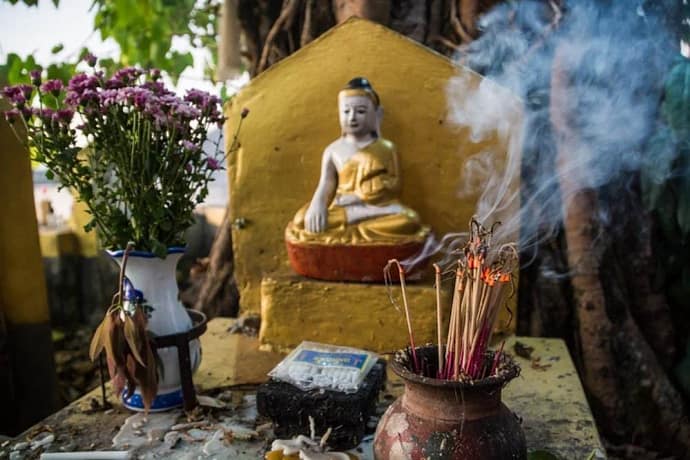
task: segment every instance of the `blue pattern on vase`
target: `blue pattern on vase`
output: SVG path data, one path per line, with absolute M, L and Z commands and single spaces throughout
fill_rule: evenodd
M 182 390 L 180 389 L 169 393 L 159 394 L 155 397 L 150 408 L 150 412 L 162 411 L 183 406 L 183 399 Z M 142 396 L 137 392 L 128 398 L 126 398 L 126 390 L 124 390 L 122 394 L 122 400 L 125 407 L 137 411 L 144 411 L 144 406 Z
M 124 298 L 123 300 L 132 302 L 137 303 L 141 303 L 145 302 L 144 293 L 140 290 L 136 289 L 129 279 L 126 276 L 124 279 Z
M 148 258 L 155 258 L 159 256 L 147 251 L 142 251 L 134 250 L 129 252 L 129 255 L 132 256 Z M 116 258 L 123 257 L 125 250 L 121 249 L 117 250 L 105 250 L 111 257 Z M 184 247 L 169 247 L 167 250 L 167 254 L 181 254 L 185 252 L 186 248 Z

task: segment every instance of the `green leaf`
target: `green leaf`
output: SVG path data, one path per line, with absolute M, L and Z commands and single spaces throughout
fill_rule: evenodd
M 64 49 L 64 45 L 61 43 L 59 43 L 57 44 L 51 48 L 51 52 L 52 54 L 56 54 L 60 52 Z
M 111 58 L 102 58 L 104 59 L 99 59 L 98 63 L 100 67 L 109 73 L 113 73 L 118 67 L 118 63 L 113 59 Z
M 28 77 L 22 74 L 22 72 L 24 69 L 24 62 L 18 55 L 14 53 L 10 53 L 7 58 L 6 66 L 7 72 L 7 80 L 9 84 L 28 83 L 29 81 Z
M 74 74 L 76 69 L 76 65 L 69 63 L 62 63 L 58 64 L 52 64 L 48 66 L 47 71 L 47 79 L 57 79 L 61 81 L 66 84 L 71 78 Z
M 656 213 L 662 234 L 665 239 L 669 241 L 674 241 L 679 239 L 680 237 L 676 219 L 676 199 L 670 187 L 665 188 L 656 208 Z
M 175 82 L 180 74 L 188 67 L 193 67 L 193 57 L 191 53 L 181 53 L 173 51 L 170 57 L 170 69 L 172 72 Z
M 658 207 L 660 198 L 663 194 L 666 187 L 666 181 L 670 177 L 673 168 L 674 160 L 677 155 L 676 143 L 671 131 L 667 126 L 663 126 L 651 138 L 647 144 L 640 175 L 643 202 L 647 210 L 652 210 Z
M 661 107 L 661 112 L 664 118 L 678 138 L 687 138 L 690 134 L 690 60 L 686 58 L 679 58 L 677 62 L 668 75 L 665 84 L 665 92 L 664 101 Z
M 684 238 L 690 235 L 690 176 L 686 175 L 679 179 L 678 196 L 678 202 L 676 216 L 678 224 L 681 234 Z
M 165 258 L 167 254 L 167 247 L 159 241 L 158 240 L 154 240 L 151 242 L 152 246 L 150 250 L 154 254 L 160 258 Z

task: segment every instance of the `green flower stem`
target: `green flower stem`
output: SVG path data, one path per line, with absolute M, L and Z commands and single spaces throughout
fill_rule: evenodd
M 69 84 L 69 98 L 33 89 L 42 111 L 48 106 L 57 110 L 69 107 L 81 121 L 78 127 L 61 117 L 48 117 L 44 123 L 41 113 L 27 117 L 20 111 L 21 124 L 26 131 L 26 142 L 20 139 L 59 181 L 61 187 L 73 188 L 92 216 L 86 229 L 97 229 L 103 246 L 122 248 L 132 238 L 139 249 L 153 252 L 164 258 L 164 247 L 182 243 L 184 230 L 192 223 L 195 204 L 206 197 L 213 172 L 212 167 L 201 147 L 206 140 L 209 126 L 223 122 L 220 100 L 199 91 L 191 91 L 182 99 L 152 83 L 158 80 L 157 73 L 131 69 L 123 69 L 111 78 L 84 75 L 76 76 Z M 82 134 L 89 140 L 89 152 L 83 156 L 78 145 Z M 216 152 L 213 158 L 224 161 L 227 155 L 218 153 L 220 143 L 215 142 Z M 197 149 L 187 148 L 189 142 L 201 148 Z M 236 148 L 236 138 L 228 154 Z

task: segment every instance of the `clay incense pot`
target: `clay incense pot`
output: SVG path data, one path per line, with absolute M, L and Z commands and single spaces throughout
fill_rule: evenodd
M 480 459 L 485 460 L 526 459 L 526 445 L 524 435 L 517 417 L 501 402 L 501 390 L 505 384 L 519 375 L 520 367 L 508 356 L 503 353 L 499 361 L 497 375 L 474 381 L 452 381 L 426 377 L 413 373 L 408 349 L 399 352 L 390 364 L 393 371 L 403 379 L 405 385 L 404 394 L 389 407 L 378 424 L 374 444 L 374 457 L 379 460 L 420 459 Z M 417 347 L 417 355 L 426 375 L 436 375 L 437 363 L 437 346 Z M 493 362 L 493 352 L 487 352 L 487 362 Z

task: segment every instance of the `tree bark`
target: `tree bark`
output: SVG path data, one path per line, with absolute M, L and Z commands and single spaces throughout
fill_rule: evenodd
M 294 51 L 294 46 L 293 42 L 290 38 L 290 28 L 293 24 L 294 18 L 300 6 L 300 0 L 285 0 L 281 13 L 270 29 L 266 37 L 264 45 L 258 65 L 258 72 L 265 70 L 268 65 L 269 54 L 274 50 L 281 49 L 273 45 L 281 31 L 286 31 L 287 44 L 291 54 Z
M 614 345 L 619 364 L 618 368 L 622 378 L 622 394 L 625 401 L 627 426 L 629 431 L 642 440 L 646 447 L 654 447 L 668 450 L 677 458 L 683 459 L 690 458 L 690 427 L 684 407 L 683 399 L 674 386 L 659 362 L 656 355 L 644 338 L 638 326 L 631 317 L 627 316 L 623 322 L 622 327 L 618 327 L 614 337 Z
M 561 185 L 566 197 L 572 192 L 571 200 L 565 202 L 567 207 L 564 224 L 567 247 L 567 252 L 574 297 L 574 310 L 576 316 L 582 354 L 584 384 L 588 388 L 594 411 L 599 412 L 605 419 L 614 423 L 619 419 L 619 396 L 615 370 L 615 363 L 611 341 L 614 329 L 606 311 L 606 303 L 603 288 L 600 281 L 599 267 L 601 264 L 604 240 L 601 236 L 596 218 L 597 200 L 595 190 L 573 191 L 574 184 L 569 184 L 566 178 L 561 178 Z M 621 431 L 614 424 L 614 432 Z
M 237 317 L 239 309 L 239 293 L 233 275 L 233 257 L 231 227 L 229 219 L 230 213 L 226 210 L 226 214 L 220 226 L 212 248 L 206 273 L 201 275 L 199 294 L 193 308 L 204 313 L 209 319 L 218 316 Z
M 605 258 L 606 264 L 602 270 L 616 274 L 614 278 L 619 288 L 609 296 L 607 302 L 614 306 L 614 311 L 623 312 L 624 316 L 628 312 L 639 328 L 641 335 L 649 345 L 664 369 L 669 372 L 677 359 L 675 341 L 676 329 L 671 316 L 671 310 L 663 290 L 663 265 L 653 253 L 652 244 L 652 216 L 640 209 L 641 194 L 638 179 L 619 180 L 605 189 L 606 195 L 616 197 L 618 202 L 608 211 L 612 217 L 612 221 L 617 223 L 611 230 L 614 236 L 609 255 Z M 627 212 L 631 209 L 639 209 L 634 213 Z
M 634 252 L 637 256 L 630 261 L 632 279 L 628 279 L 628 285 L 634 288 L 634 292 L 630 297 L 630 308 L 632 316 L 640 328 L 642 334 L 666 370 L 670 370 L 676 361 L 675 330 L 671 316 L 671 311 L 665 295 L 662 291 L 663 285 L 659 282 L 653 284 L 652 273 L 656 272 L 657 266 L 652 249 L 652 238 L 651 217 L 648 213 L 644 213 L 643 217 L 636 222 L 635 233 L 632 228 L 630 233 L 638 236 L 639 240 Z
M 339 24 L 354 16 L 361 18 L 366 19 L 386 25 L 389 23 L 391 11 L 391 0 L 333 0 L 333 9 L 337 23 Z
M 425 39 L 428 34 L 430 18 L 427 6 L 432 6 L 435 2 L 427 2 L 421 1 L 419 2 L 407 2 L 404 9 L 402 6 L 394 7 L 391 11 L 390 17 L 391 17 L 389 26 L 400 33 L 420 43 L 425 43 Z M 401 5 L 406 2 L 399 1 L 397 5 Z
M 561 234 L 542 243 L 536 249 L 538 257 L 531 253 L 523 254 L 521 265 L 518 299 L 517 335 L 556 337 L 564 338 L 572 351 L 574 344 L 574 337 L 572 327 L 571 303 L 572 299 L 569 282 L 564 275 L 568 272 L 568 267 L 564 248 L 563 235 Z M 580 364 L 575 353 L 576 364 Z
M 242 65 L 241 60 L 240 39 L 241 31 L 238 19 L 238 0 L 225 0 L 221 8 L 219 24 L 220 39 L 218 43 L 218 63 L 216 73 L 216 80 L 223 81 L 233 78 L 240 73 Z
M 479 10 L 479 0 L 459 0 L 460 4 L 460 15 L 461 21 L 465 29 L 471 37 L 477 37 L 477 17 Z
M 606 312 L 606 302 L 599 271 L 605 247 L 597 217 L 597 195 L 595 190 L 585 188 L 578 180 L 578 173 L 568 170 L 579 141 L 570 124 L 572 120 L 566 112 L 566 98 L 571 94 L 569 77 L 563 68 L 561 58 L 557 49 L 552 68 L 550 115 L 556 136 L 557 155 L 556 162 L 556 172 L 559 178 L 563 206 L 564 225 L 567 247 L 567 254 L 574 297 L 574 311 L 576 316 L 582 354 L 584 383 L 588 391 L 593 410 L 606 420 L 613 424 L 614 432 L 622 431 L 616 426 L 619 419 L 619 399 L 612 348 L 613 326 Z
M 248 62 L 248 68 L 251 75 L 256 75 L 311 41 L 335 25 L 355 16 L 383 24 L 445 55 L 449 56 L 458 51 L 461 44 L 469 42 L 478 35 L 477 18 L 501 0 L 288 0 L 238 0 L 238 17 L 245 39 L 244 57 Z

